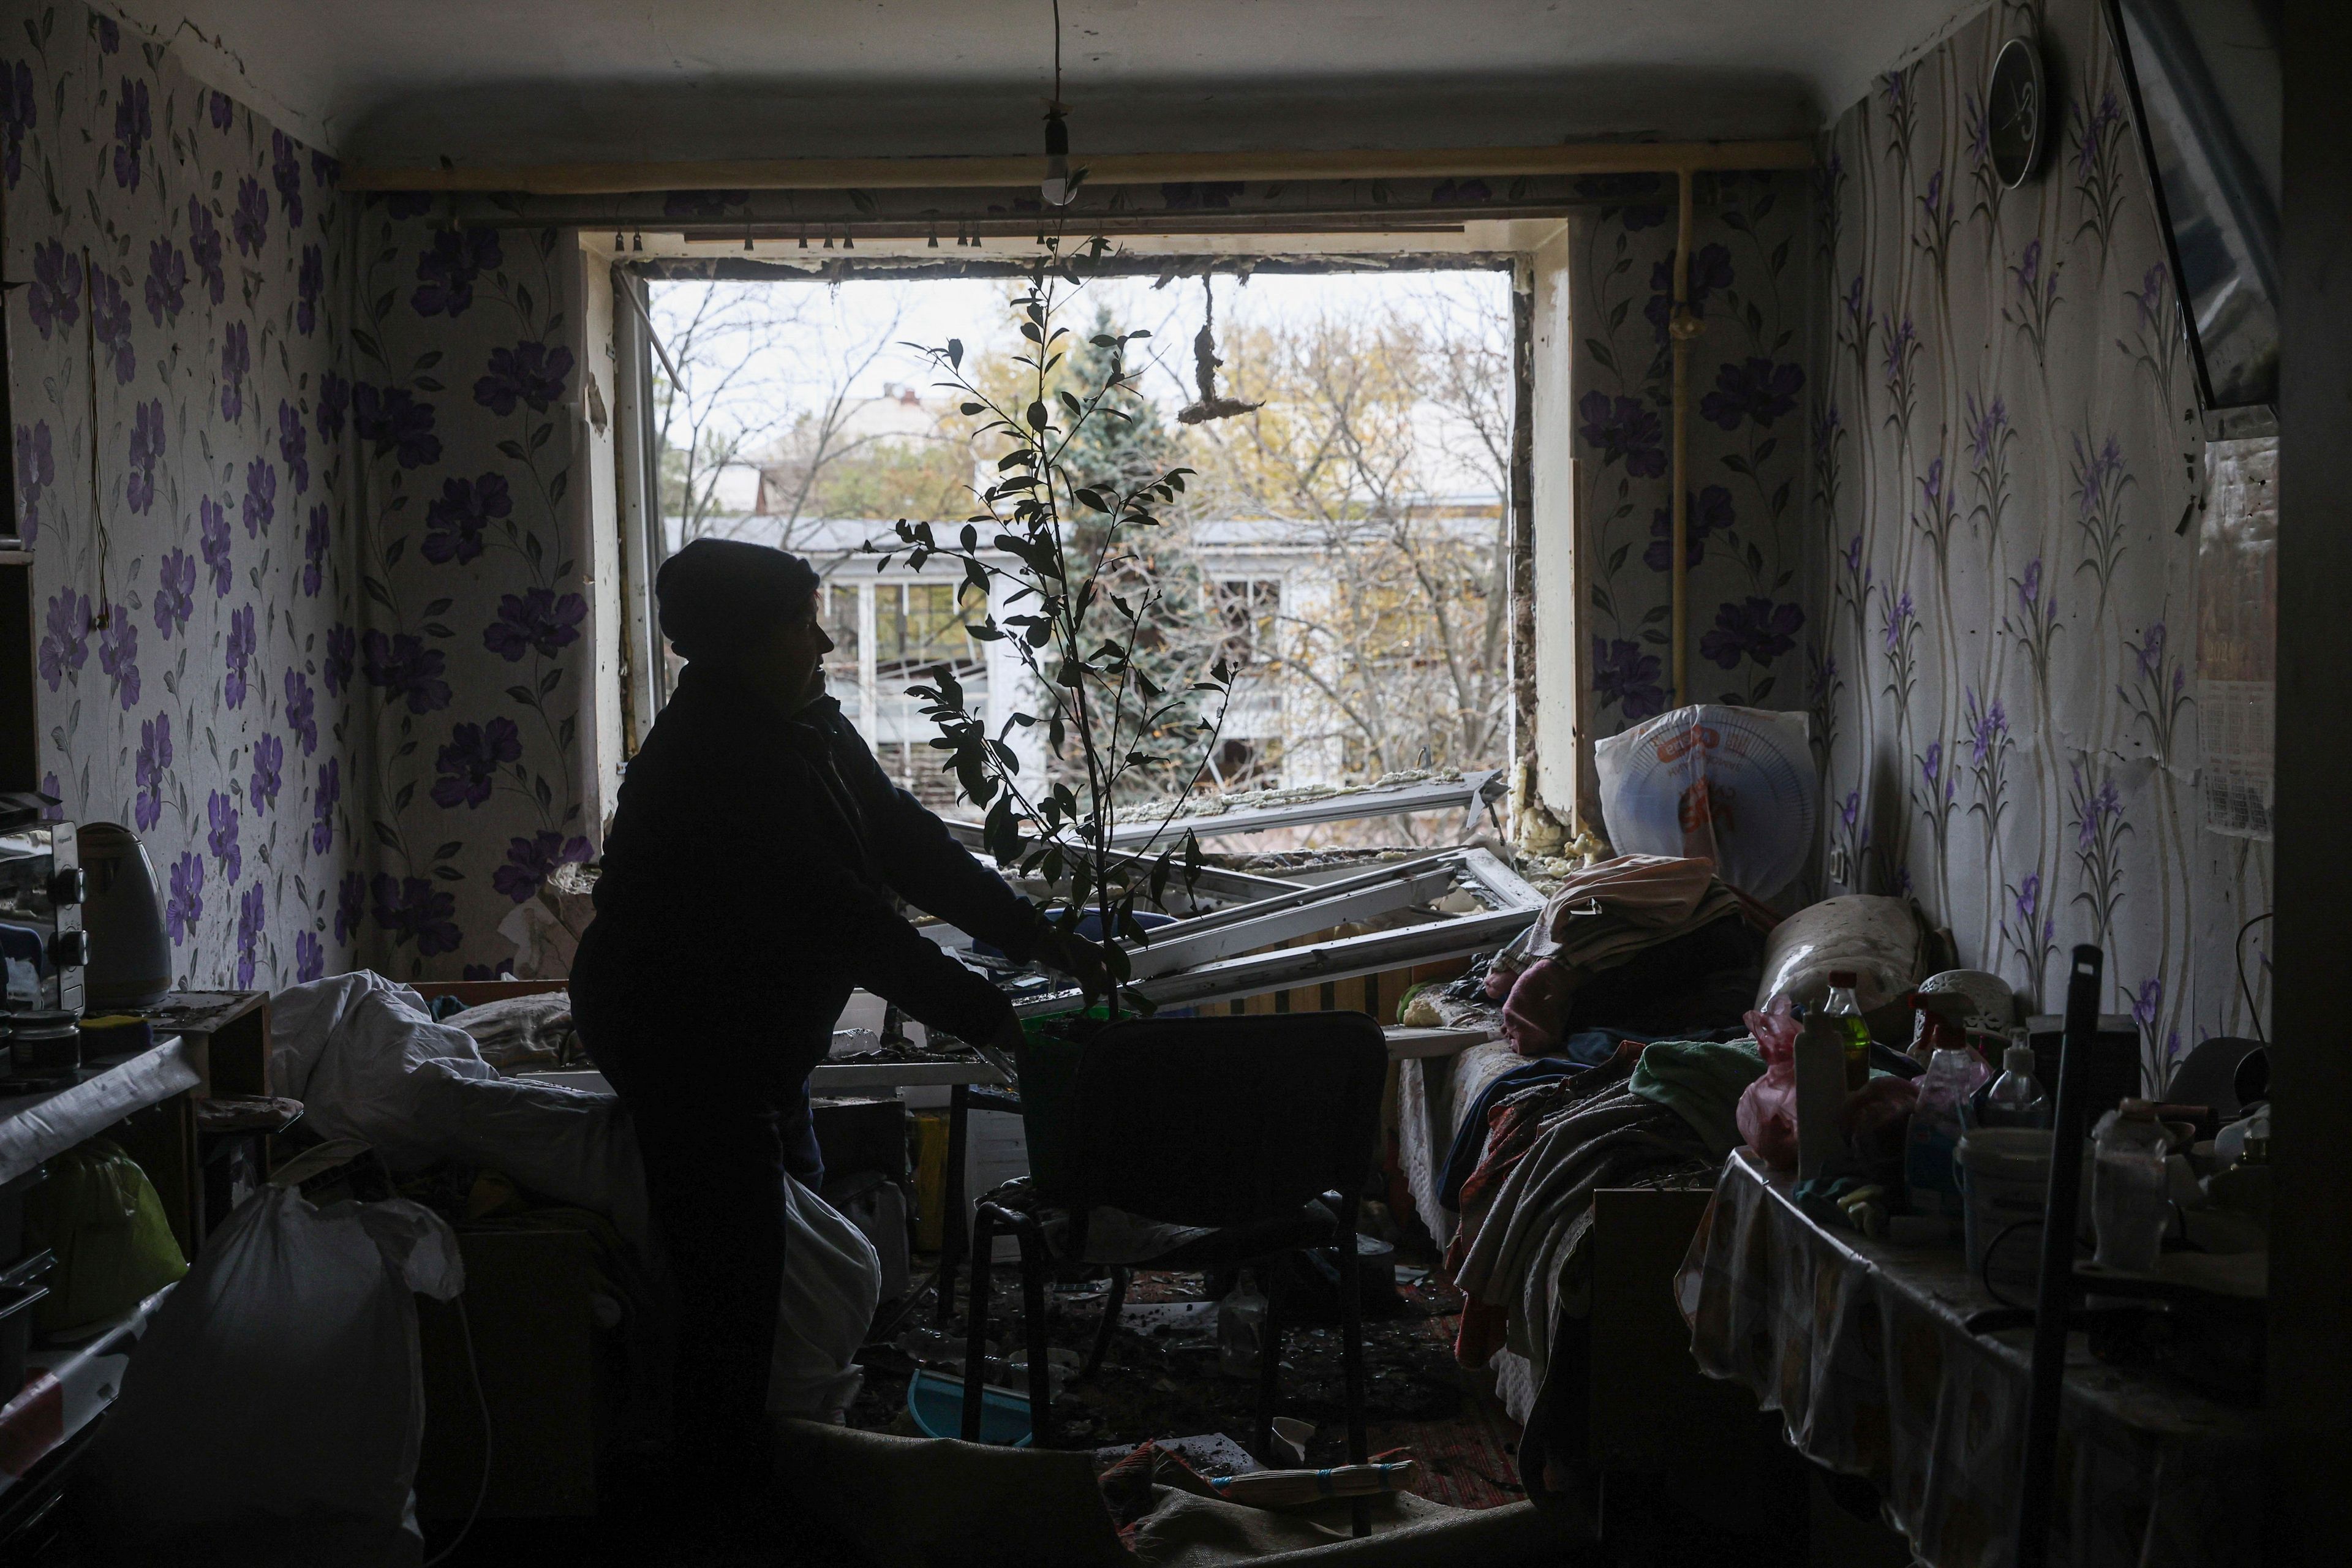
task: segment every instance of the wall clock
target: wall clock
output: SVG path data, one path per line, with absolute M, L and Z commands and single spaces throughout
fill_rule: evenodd
M 2038 47 L 2027 37 L 2013 37 L 2001 47 L 1993 67 L 1986 93 L 1986 117 L 1991 164 L 2003 188 L 2015 189 L 2032 174 L 2041 154 L 2046 117 L 2043 72 Z

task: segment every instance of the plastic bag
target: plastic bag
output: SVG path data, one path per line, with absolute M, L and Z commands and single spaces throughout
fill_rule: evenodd
M 163 1562 L 193 1557 L 254 1563 L 416 1564 L 422 1550 L 410 1503 L 425 1416 L 414 1291 L 449 1300 L 464 1286 L 456 1235 L 432 1211 L 404 1200 L 314 1206 L 293 1189 L 268 1186 L 248 1198 L 209 1241 L 187 1276 L 157 1311 L 125 1368 L 121 1391 L 89 1455 L 90 1517 L 115 1537 L 116 1556 Z
M 68 1338 L 127 1311 L 148 1296 L 184 1277 L 189 1266 L 172 1231 L 160 1198 L 143 1170 L 120 1146 L 106 1139 L 93 1139 L 48 1161 L 48 1179 L 28 1195 L 26 1206 L 26 1250 L 51 1249 L 58 1257 L 48 1295 L 36 1309 L 36 1326 L 41 1334 Z
M 1746 1014 L 1744 1018 L 1763 1056 L 1766 1071 L 1745 1089 L 1736 1109 L 1735 1121 L 1744 1141 L 1772 1168 L 1795 1169 L 1799 1160 L 1797 1106 L 1794 1048 L 1800 1026 L 1788 996 L 1776 996 L 1768 1009 Z
M 484 1059 L 474 1038 L 463 1027 L 436 1023 L 419 994 L 372 972 L 361 971 L 280 990 L 272 999 L 272 1077 L 281 1092 L 306 1103 L 305 1125 L 325 1138 L 356 1138 L 373 1146 L 397 1175 L 413 1173 L 445 1160 L 493 1167 L 535 1192 L 607 1215 L 626 1241 L 647 1252 L 650 1225 L 635 1131 L 614 1098 L 502 1073 Z
M 1767 902 L 1792 885 L 1813 852 L 1820 816 L 1820 786 L 1803 713 L 1721 705 L 1696 705 L 1665 712 L 1598 742 L 1593 758 L 1609 837 L 1618 852 L 1705 858 L 1727 884 Z
M 1756 995 L 1759 1006 L 1782 995 L 1808 1007 L 1821 1005 L 1830 989 L 1829 975 L 1835 971 L 1851 971 L 1856 975 L 1855 996 L 1864 1013 L 1874 1012 L 1911 990 L 1919 979 L 1922 933 L 1909 904 L 1901 899 L 1871 895 L 1849 895 L 1821 900 L 1781 921 L 1766 938 L 1762 979 Z
M 879 1302 L 881 1265 L 874 1246 L 853 1222 L 787 1174 L 788 1235 L 766 1408 L 772 1415 L 837 1421 L 856 1394 L 864 1374 L 855 1360 Z
M 1919 1096 L 1916 1081 L 1888 1074 L 1874 1077 L 1847 1096 L 1839 1121 L 1850 1152 L 1864 1181 L 1895 1191 L 1902 1191 L 1910 1123 Z
M 1549 1057 L 1559 1045 L 1575 988 L 1574 978 L 1566 968 L 1549 958 L 1540 958 L 1519 973 L 1509 992 L 1502 1015 L 1501 1034 L 1520 1056 L 1533 1058 Z

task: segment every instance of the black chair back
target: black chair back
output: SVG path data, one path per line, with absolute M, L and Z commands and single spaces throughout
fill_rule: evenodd
M 1076 1069 L 1072 1122 L 1074 1206 L 1108 1205 L 1169 1224 L 1223 1227 L 1286 1215 L 1327 1192 L 1360 1193 L 1375 1156 L 1387 1061 L 1385 1037 L 1373 1019 L 1360 1012 L 1129 1020 L 1108 1026 L 1086 1044 Z

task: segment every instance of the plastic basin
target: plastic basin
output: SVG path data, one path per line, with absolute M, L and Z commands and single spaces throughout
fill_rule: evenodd
M 961 1438 L 965 1384 L 959 1379 L 919 1368 L 908 1383 L 908 1410 L 919 1430 L 930 1437 Z M 1032 1442 L 1033 1432 L 1027 1396 L 983 1384 L 980 1442 L 995 1446 L 1025 1447 Z

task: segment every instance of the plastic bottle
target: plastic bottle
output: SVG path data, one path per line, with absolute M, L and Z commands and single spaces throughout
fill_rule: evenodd
M 1905 1181 L 1912 1213 L 1958 1217 L 1963 1210 L 1954 1161 L 1962 1129 L 1962 1108 L 1970 1093 L 1983 1081 L 1988 1069 L 1973 1050 L 1942 1048 L 1933 1052 L 1927 1071 L 1921 1079 L 1906 1143 Z
M 1845 1060 L 1845 1082 L 1848 1092 L 1863 1088 L 1869 1079 L 1871 1037 L 1854 993 L 1856 975 L 1849 971 L 1832 971 L 1829 976 L 1831 989 L 1821 1011 L 1839 1036 Z
M 2166 1139 L 2152 1101 L 2127 1099 L 2102 1118 L 2095 1132 L 2093 1222 L 2096 1244 L 2095 1260 L 2100 1267 L 2143 1273 L 2155 1269 L 2170 1216 L 2165 1154 Z
M 1843 1033 L 1819 1009 L 1805 1017 L 1793 1048 L 1800 1180 L 1812 1180 L 1829 1168 L 1844 1150 L 1844 1137 L 1838 1125 L 1847 1095 Z
M 1246 1377 L 1257 1374 L 1269 1302 L 1259 1291 L 1252 1270 L 1243 1269 L 1234 1289 L 1220 1301 L 1216 1316 L 1220 1370 L 1228 1376 Z
M 2033 1075 L 2034 1057 L 2021 1029 L 2013 1030 L 2002 1059 L 2003 1071 L 1990 1085 L 1980 1100 L 1979 1124 L 1990 1127 L 2042 1128 L 2050 1125 L 2050 1103 Z

